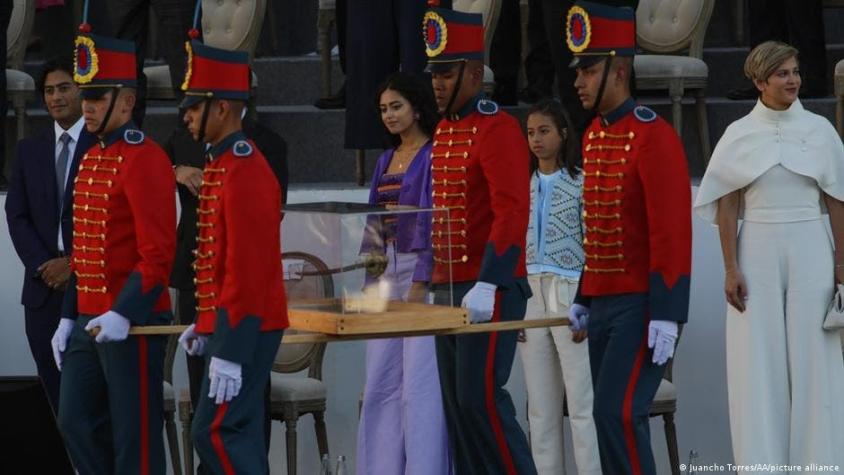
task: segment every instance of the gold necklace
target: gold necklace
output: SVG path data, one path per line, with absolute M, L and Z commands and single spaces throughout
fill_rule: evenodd
M 419 144 L 414 144 L 414 145 L 401 150 L 397 148 L 394 153 L 394 159 L 396 163 L 399 170 L 403 170 L 415 157 L 419 150 L 424 144 L 427 140 Z

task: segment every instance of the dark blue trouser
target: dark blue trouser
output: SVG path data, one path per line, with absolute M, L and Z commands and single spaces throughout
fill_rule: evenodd
M 261 332 L 251 361 L 242 365 L 242 385 L 238 395 L 229 402 L 218 405 L 208 395 L 209 390 L 208 367 L 210 356 L 206 358 L 205 373 L 200 394 L 200 400 L 195 412 L 192 427 L 194 445 L 206 469 L 215 474 L 268 474 L 266 445 L 264 431 L 265 409 L 264 401 L 265 389 L 282 336 L 282 331 Z M 206 355 L 213 355 L 217 342 L 213 334 L 209 340 Z
M 437 359 L 451 449 L 453 456 L 456 475 L 479 474 L 485 475 L 508 474 L 533 475 L 536 471 L 526 437 L 516 420 L 516 412 L 509 394 L 503 387 L 509 378 L 515 354 L 517 331 L 436 337 Z M 515 287 L 497 292 L 493 321 L 523 320 L 530 291 L 526 279 L 519 279 Z M 435 304 L 460 306 L 465 295 L 476 282 L 453 283 L 453 300 L 449 303 L 447 291 L 435 286 Z
M 52 351 L 51 340 L 57 328 L 60 316 L 64 292 L 51 291 L 42 305 L 38 307 L 25 306 L 25 330 L 31 352 L 36 365 L 38 374 L 40 378 L 51 407 L 54 413 L 58 412 L 59 398 L 60 373 L 56 365 Z
M 666 367 L 652 364 L 652 352 L 647 346 L 649 315 L 647 293 L 592 297 L 588 327 L 590 360 L 594 387 L 594 404 L 593 413 L 596 425 L 603 473 L 608 475 L 625 474 L 637 474 L 648 475 L 657 474 L 650 442 L 649 423 L 649 410 Z
M 58 423 L 76 469 L 84 475 L 131 475 L 164 474 L 166 469 L 163 436 L 163 366 L 166 336 L 130 336 L 123 342 L 98 343 L 83 329 L 92 317 L 80 316 L 73 327 L 63 361 Z M 164 324 L 168 321 L 169 313 L 151 319 L 150 325 Z

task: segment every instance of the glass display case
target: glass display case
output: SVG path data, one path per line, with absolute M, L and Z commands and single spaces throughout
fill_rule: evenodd
M 388 208 L 359 203 L 323 202 L 286 205 L 282 225 L 282 253 L 285 284 L 292 328 L 327 333 L 372 333 L 414 331 L 457 327 L 468 323 L 464 310 L 432 305 L 430 296 L 420 284 L 414 287 L 411 283 L 429 280 L 433 266 L 430 239 L 432 219 L 448 223 L 448 209 L 424 209 L 402 206 Z M 450 282 L 445 285 L 450 295 Z M 449 266 L 446 275 L 451 275 Z

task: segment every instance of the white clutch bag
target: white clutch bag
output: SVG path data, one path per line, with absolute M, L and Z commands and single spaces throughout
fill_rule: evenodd
M 823 330 L 839 330 L 844 329 L 844 284 L 836 284 L 836 291 L 828 309 L 823 325 Z

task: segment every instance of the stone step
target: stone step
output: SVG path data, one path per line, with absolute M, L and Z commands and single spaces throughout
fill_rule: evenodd
M 750 82 L 744 78 L 743 68 L 745 60 L 749 52 L 749 47 L 720 47 L 718 48 L 705 48 L 703 58 L 709 67 L 709 85 L 707 94 L 714 96 L 724 96 L 728 90 L 738 87 L 750 86 Z M 828 44 L 826 49 L 827 65 L 827 84 L 829 95 L 833 93 L 833 76 L 836 63 L 844 58 L 844 43 L 840 44 Z
M 743 38 L 737 43 L 735 38 L 734 17 L 734 4 L 743 0 L 717 0 L 710 21 L 705 41 L 705 46 L 710 47 L 737 46 L 746 46 L 749 40 L 747 20 L 749 13 L 745 6 L 745 21 Z M 844 8 L 825 8 L 824 13 L 824 21 L 826 44 L 844 43 L 844 29 L 839 27 L 844 23 Z
M 252 65 L 258 80 L 258 105 L 312 105 L 320 96 L 320 75 L 321 63 L 319 57 L 315 55 L 257 58 Z M 331 58 L 331 92 L 336 93 L 343 83 L 344 77 L 336 55 Z M 43 62 L 42 60 L 27 60 L 24 65 L 24 70 L 34 78 L 38 80 Z M 145 65 L 150 66 L 164 64 L 158 61 L 148 61 Z M 166 107 L 167 103 L 154 104 Z
M 343 111 L 320 111 L 311 106 L 261 106 L 259 110 L 261 122 L 279 133 L 287 142 L 291 183 L 347 183 L 356 181 L 354 151 L 343 149 L 345 116 Z M 732 101 L 717 97 L 707 99 L 707 106 L 710 136 L 713 147 L 729 124 L 749 112 L 755 101 Z M 693 176 L 701 176 L 704 170 L 697 131 L 697 121 L 693 101 L 687 100 L 683 107 L 683 131 L 682 136 Z M 169 107 L 149 107 L 145 124 L 145 131 L 158 142 L 164 142 L 177 123 L 175 108 Z M 831 98 L 804 100 L 805 107 L 834 121 L 834 100 Z M 670 121 L 670 104 L 667 98 L 644 98 L 641 102 L 650 106 L 658 113 Z M 29 127 L 43 127 L 48 123 L 46 113 L 32 108 Z M 379 150 L 371 150 L 366 153 L 366 177 L 370 175 Z M 504 108 L 523 121 L 528 107 Z
M 299 55 L 314 51 L 316 47 L 317 27 L 316 29 L 317 11 L 316 2 L 278 2 L 270 2 L 257 52 L 258 56 L 278 56 Z M 734 3 L 742 0 L 717 0 L 715 5 L 705 41 L 706 46 L 746 46 L 748 42 L 748 20 L 750 13 L 745 6 L 745 18 L 743 36 L 737 43 L 735 23 Z M 844 23 L 844 9 L 827 7 L 824 11 L 825 37 L 828 43 L 844 43 L 844 29 L 837 27 Z

